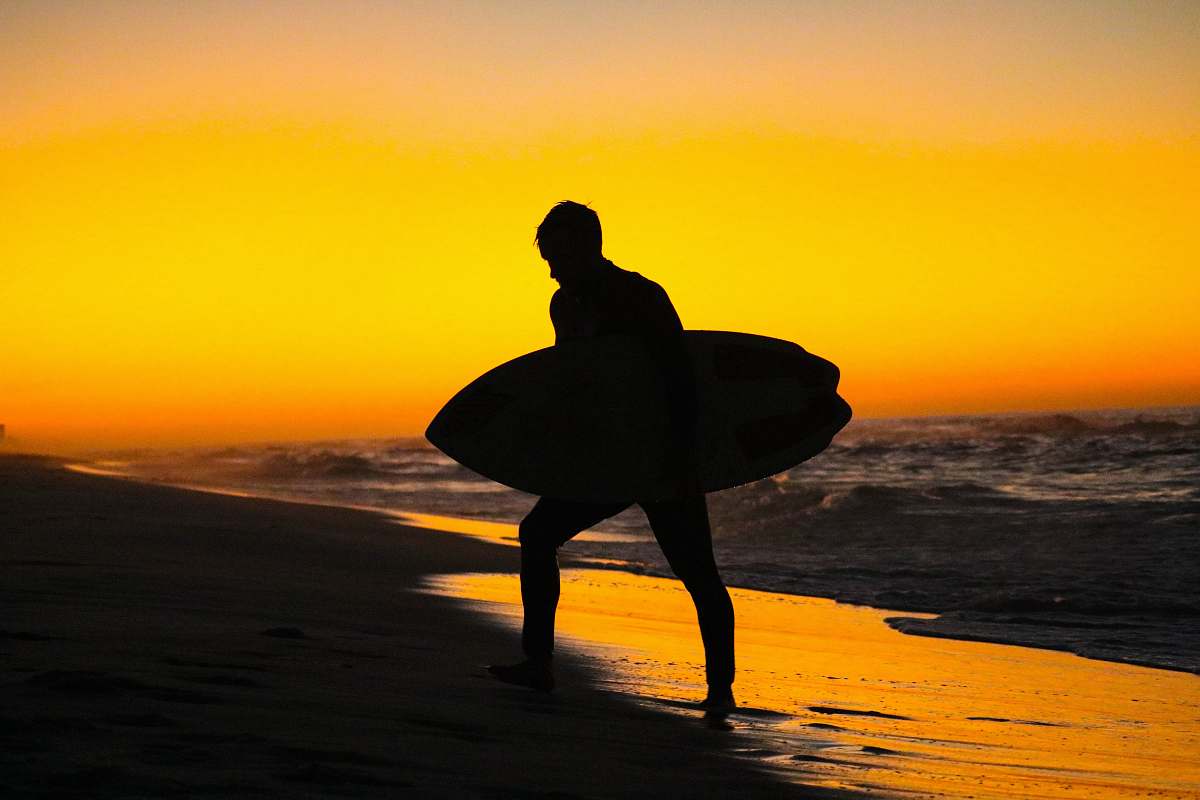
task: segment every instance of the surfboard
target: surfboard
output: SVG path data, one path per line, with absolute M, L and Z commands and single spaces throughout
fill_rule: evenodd
M 663 496 L 663 470 L 669 421 L 663 378 L 641 342 L 629 336 L 607 336 L 569 341 L 518 357 L 485 373 L 453 396 L 427 427 L 426 438 L 449 457 L 487 478 L 530 494 L 593 502 L 633 501 Z M 820 453 L 851 417 L 851 408 L 837 393 L 840 372 L 835 365 L 790 342 L 757 335 L 719 331 L 687 331 L 684 336 L 697 384 L 697 468 L 702 489 L 710 492 L 737 486 L 784 471 Z

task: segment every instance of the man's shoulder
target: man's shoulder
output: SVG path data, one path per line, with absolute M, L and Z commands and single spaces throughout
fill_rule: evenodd
M 668 331 L 682 330 L 682 325 L 668 293 L 660 284 L 638 273 L 618 268 L 622 274 L 620 280 L 624 282 L 624 290 L 620 292 L 629 312 L 647 322 L 657 331 Z
M 613 266 L 620 281 L 633 291 L 652 296 L 666 296 L 666 291 L 661 285 L 637 272 L 624 269 L 613 264 Z

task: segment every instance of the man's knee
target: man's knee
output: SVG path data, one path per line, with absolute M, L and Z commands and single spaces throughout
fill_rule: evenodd
M 540 520 L 534 515 L 528 515 L 520 523 L 518 529 L 518 538 L 523 549 L 532 550 L 553 550 L 557 549 L 560 532 L 556 530 L 551 526 Z
M 672 564 L 673 571 L 683 584 L 685 588 L 692 596 L 706 599 L 716 597 L 727 596 L 727 591 L 716 565 L 708 560 L 701 563 L 690 562 L 679 564 Z

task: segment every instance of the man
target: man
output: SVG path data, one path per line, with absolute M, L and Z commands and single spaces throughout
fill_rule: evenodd
M 489 672 L 504 681 L 548 692 L 554 688 L 552 661 L 554 618 L 559 595 L 557 548 L 579 533 L 637 503 L 643 509 L 665 557 L 694 600 L 705 652 L 708 693 L 701 705 L 708 711 L 723 712 L 735 707 L 732 689 L 734 674 L 734 620 L 732 604 L 715 564 L 705 497 L 696 480 L 694 451 L 696 408 L 694 379 L 683 339 L 683 327 L 664 289 L 635 272 L 620 269 L 602 255 L 602 232 L 597 214 L 586 206 L 566 200 L 554 206 L 537 229 L 536 244 L 550 267 L 550 277 L 561 285 L 551 299 L 550 314 L 558 342 L 576 338 L 607 335 L 631 335 L 642 342 L 664 376 L 671 417 L 665 436 L 667 451 L 663 496 L 612 503 L 588 503 L 542 497 L 520 525 L 521 589 L 524 612 L 522 645 L 527 659 L 519 664 L 490 666 Z

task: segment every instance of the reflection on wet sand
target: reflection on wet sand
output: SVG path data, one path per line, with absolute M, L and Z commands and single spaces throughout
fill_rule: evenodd
M 743 709 L 729 718 L 744 756 L 767 761 L 799 783 L 929 796 L 976 797 L 1196 797 L 1200 789 L 1195 753 L 1200 751 L 1200 676 L 1084 659 L 1070 654 L 1002 645 L 906 636 L 883 622 L 896 612 L 838 604 L 831 600 L 731 589 L 737 613 L 738 699 Z M 613 689 L 700 718 L 689 702 L 703 696 L 703 659 L 690 600 L 677 582 L 604 570 L 566 570 L 558 616 L 560 643 L 610 660 L 603 671 Z M 520 621 L 518 581 L 513 575 L 442 576 L 433 581 L 433 590 L 476 601 L 516 626 Z

